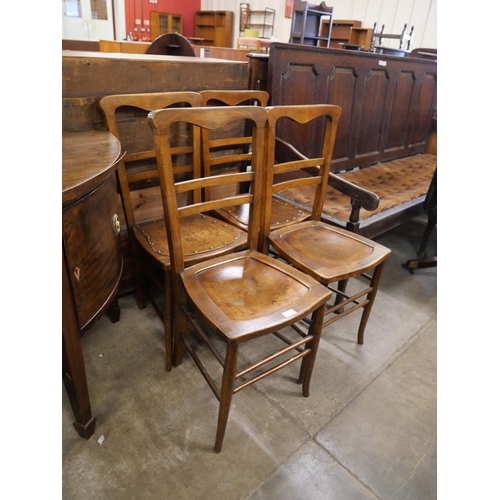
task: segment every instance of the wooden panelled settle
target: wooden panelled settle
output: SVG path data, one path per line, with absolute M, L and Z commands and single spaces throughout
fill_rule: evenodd
M 436 111 L 437 83 L 437 65 L 435 61 L 346 50 L 277 43 L 271 45 L 267 78 L 267 87 L 272 105 L 325 103 L 339 105 L 342 109 L 331 166 L 331 172 L 340 172 L 425 153 L 427 148 L 432 119 Z M 297 127 L 291 122 L 277 131 L 279 137 L 293 144 L 305 155 L 311 157 L 319 155 L 322 138 L 319 131 L 313 130 L 312 135 L 296 133 Z M 423 193 L 407 204 L 400 204 L 391 220 L 382 221 L 382 216 L 378 215 L 377 227 L 361 229 L 361 233 L 372 237 L 420 213 L 428 183 Z M 334 219 L 325 214 L 325 220 L 335 223 Z M 432 176 L 432 171 L 427 179 L 429 184 Z M 326 201 L 325 212 L 329 208 Z
M 342 108 L 342 114 L 337 135 L 331 171 L 335 172 L 419 153 L 425 152 L 432 117 L 436 107 L 437 67 L 436 62 L 414 58 L 406 58 L 336 49 L 316 48 L 286 44 L 273 44 L 270 52 L 267 88 L 270 92 L 272 105 L 293 104 L 336 104 Z M 281 128 L 280 136 L 296 145 L 301 152 L 309 156 L 318 154 L 322 139 L 315 134 L 312 143 L 306 135 L 294 137 L 292 124 L 285 129 Z

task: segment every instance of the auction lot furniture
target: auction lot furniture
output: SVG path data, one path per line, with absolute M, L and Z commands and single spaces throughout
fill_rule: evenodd
M 78 132 L 63 132 L 62 143 L 62 324 L 63 350 L 63 379 L 75 417 L 74 427 L 81 436 L 87 439 L 95 432 L 95 417 L 92 416 L 80 336 L 113 304 L 114 308 L 113 321 L 119 321 L 119 311 L 115 300 L 122 271 L 122 261 L 119 238 L 120 227 L 117 212 L 117 201 L 115 171 L 121 150 L 120 143 L 112 134 L 102 130 L 89 130 Z

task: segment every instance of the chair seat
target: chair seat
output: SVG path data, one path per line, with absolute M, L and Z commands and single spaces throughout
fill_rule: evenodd
M 273 202 L 271 216 L 271 231 L 292 224 L 308 219 L 310 216 L 310 211 L 297 206 L 292 203 L 273 198 Z M 218 217 L 230 223 L 243 230 L 247 230 L 249 219 L 249 204 L 236 206 L 217 210 Z
M 317 308 L 319 302 L 327 302 L 332 292 L 311 277 L 276 259 L 255 251 L 244 251 L 227 255 L 187 268 L 181 275 L 186 291 L 204 317 L 232 343 L 237 343 L 269 333 L 297 322 L 297 320 Z
M 181 236 L 186 266 L 196 263 L 211 257 L 245 248 L 247 241 L 247 234 L 241 230 L 216 218 L 200 214 L 194 214 L 181 219 Z M 138 224 L 134 228 L 134 233 L 138 242 L 151 256 L 160 261 L 164 270 L 170 269 L 170 254 L 166 235 L 165 218 L 158 218 L 153 220 Z
M 348 231 L 319 221 L 306 221 L 287 227 L 278 229 L 270 233 L 268 237 L 273 248 L 280 254 L 300 269 L 305 270 L 321 282 L 325 284 L 354 277 L 374 267 L 387 258 L 391 253 L 389 249 L 371 240 Z

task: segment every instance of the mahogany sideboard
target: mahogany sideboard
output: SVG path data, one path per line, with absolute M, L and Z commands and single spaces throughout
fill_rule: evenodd
M 81 341 L 81 335 L 101 317 L 111 305 L 115 307 L 112 321 L 118 321 L 119 315 L 116 298 L 123 266 L 120 248 L 115 172 L 121 151 L 121 144 L 112 134 L 103 130 L 88 130 L 77 132 L 63 132 L 62 139 L 62 348 L 63 381 L 75 416 L 74 426 L 80 436 L 89 439 L 95 431 L 95 417 L 92 416 Z

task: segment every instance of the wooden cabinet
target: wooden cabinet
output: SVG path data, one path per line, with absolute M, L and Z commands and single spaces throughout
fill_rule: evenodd
M 351 32 L 353 27 L 361 27 L 361 21 L 353 20 L 333 20 L 329 45 L 327 45 L 327 41 L 321 40 L 319 45 L 324 47 L 337 48 L 335 49 L 343 48 L 343 44 L 352 43 L 350 42 Z M 321 36 L 326 37 L 328 33 L 330 20 L 328 19 L 323 19 L 320 32 Z
M 246 10 L 240 14 L 243 18 L 240 22 L 240 34 L 242 37 L 246 29 L 256 30 L 258 33 L 258 38 L 269 38 L 273 35 L 274 31 L 275 9 L 267 7 L 263 10 Z
M 324 46 L 329 46 L 331 36 L 333 21 L 333 7 L 327 7 L 324 1 L 319 5 L 314 5 L 307 2 L 308 1 L 295 0 L 290 39 L 290 43 L 315 46 L 321 46 L 321 42 L 324 42 Z M 322 33 L 323 24 L 321 20 L 327 18 L 327 28 Z
M 151 40 L 155 40 L 159 36 L 166 33 L 175 33 L 183 34 L 182 27 L 182 15 L 176 14 L 153 11 L 150 14 L 150 20 Z
M 195 38 L 202 38 L 201 45 L 206 46 L 229 47 L 233 47 L 233 12 L 229 11 L 197 11 L 195 15 Z
M 349 39 L 349 45 L 357 45 L 361 47 L 365 51 L 370 51 L 371 49 L 373 34 L 373 28 L 352 27 L 351 31 L 351 35 Z
M 119 309 L 115 300 L 122 272 L 123 264 L 120 250 L 118 208 L 115 171 L 121 149 L 120 143 L 114 136 L 104 130 L 88 130 L 79 132 L 63 132 L 62 144 L 62 309 L 63 379 L 75 418 L 74 427 L 80 435 L 88 440 L 95 431 L 95 419 L 92 415 L 91 410 L 80 335 L 90 327 L 111 305 L 115 306 L 113 322 L 119 319 Z

